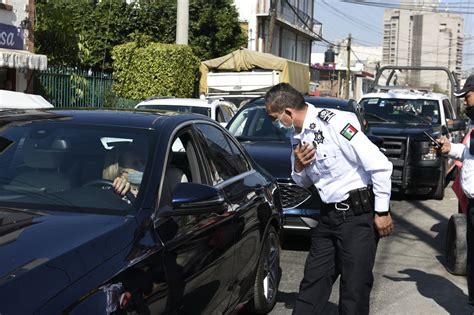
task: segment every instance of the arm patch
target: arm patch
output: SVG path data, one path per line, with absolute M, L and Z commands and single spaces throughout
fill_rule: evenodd
M 326 122 L 328 122 L 336 115 L 335 113 L 331 111 L 326 109 L 322 109 L 318 114 L 318 117 L 322 120 Z
M 348 140 L 350 141 L 357 133 L 358 131 L 354 126 L 349 123 L 341 130 L 340 134 Z

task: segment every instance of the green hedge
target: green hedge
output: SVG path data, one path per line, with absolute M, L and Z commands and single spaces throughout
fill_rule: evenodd
M 132 42 L 114 47 L 112 54 L 113 62 L 113 74 L 114 78 L 113 89 L 116 95 L 127 99 L 142 100 L 152 96 L 162 96 L 191 97 L 194 92 L 198 76 L 199 60 L 192 52 L 191 47 L 183 45 L 152 43 L 139 44 Z

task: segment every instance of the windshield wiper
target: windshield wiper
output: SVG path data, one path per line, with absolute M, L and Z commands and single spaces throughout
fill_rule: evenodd
M 432 122 L 425 118 L 419 116 L 415 114 L 408 112 L 401 111 L 401 113 L 408 115 L 408 116 L 416 118 L 426 123 L 431 125 L 432 123 Z
M 365 116 L 369 116 L 377 119 L 384 122 L 390 122 L 390 121 L 386 119 L 375 114 L 369 112 L 365 112 L 364 114 Z

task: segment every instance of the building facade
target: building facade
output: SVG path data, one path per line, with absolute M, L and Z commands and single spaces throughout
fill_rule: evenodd
M 464 29 L 464 22 L 461 14 L 437 13 L 424 9 L 427 5 L 432 8 L 437 4 L 427 1 L 413 1 L 415 5 L 419 5 L 419 10 L 386 9 L 384 15 L 383 65 L 416 66 L 429 66 L 446 67 L 459 78 L 461 78 Z M 404 74 L 398 74 L 399 85 L 406 84 L 411 86 L 436 88 L 440 91 L 450 92 L 450 83 L 445 73 L 438 71 L 411 71 Z
M 34 33 L 33 33 L 35 18 L 35 0 L 0 0 L 0 89 L 6 89 L 16 91 L 27 92 L 32 90 L 32 81 L 33 70 L 45 70 L 47 67 L 47 56 L 34 54 Z
M 234 0 L 235 5 L 239 13 L 241 21 L 248 34 L 248 43 L 247 48 L 255 51 L 272 53 L 277 56 L 304 63 L 310 64 L 312 42 L 320 39 L 322 31 L 322 24 L 317 21 L 313 18 L 314 4 L 314 0 Z

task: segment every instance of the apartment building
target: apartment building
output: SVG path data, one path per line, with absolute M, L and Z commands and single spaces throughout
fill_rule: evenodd
M 33 33 L 35 17 L 35 0 L 0 0 L 0 89 L 5 89 L 24 92 L 31 91 L 31 87 L 33 70 L 45 70 L 47 67 L 47 56 L 34 54 L 34 33 Z
M 383 56 L 382 61 L 383 65 L 418 66 L 431 66 L 446 67 L 460 79 L 462 69 L 462 63 L 464 28 L 463 15 L 457 14 L 432 12 L 436 7 L 436 1 L 413 1 L 416 10 L 386 9 L 384 13 L 384 23 Z M 398 74 L 398 84 L 407 84 L 420 87 L 435 87 L 442 91 L 450 92 L 450 84 L 445 73 L 437 71 L 413 71 Z
M 237 9 L 244 27 L 248 33 L 248 48 L 260 52 L 268 52 L 281 57 L 304 63 L 310 63 L 311 50 L 313 41 L 317 41 L 320 37 L 322 33 L 322 24 L 314 19 L 314 0 L 234 0 Z

